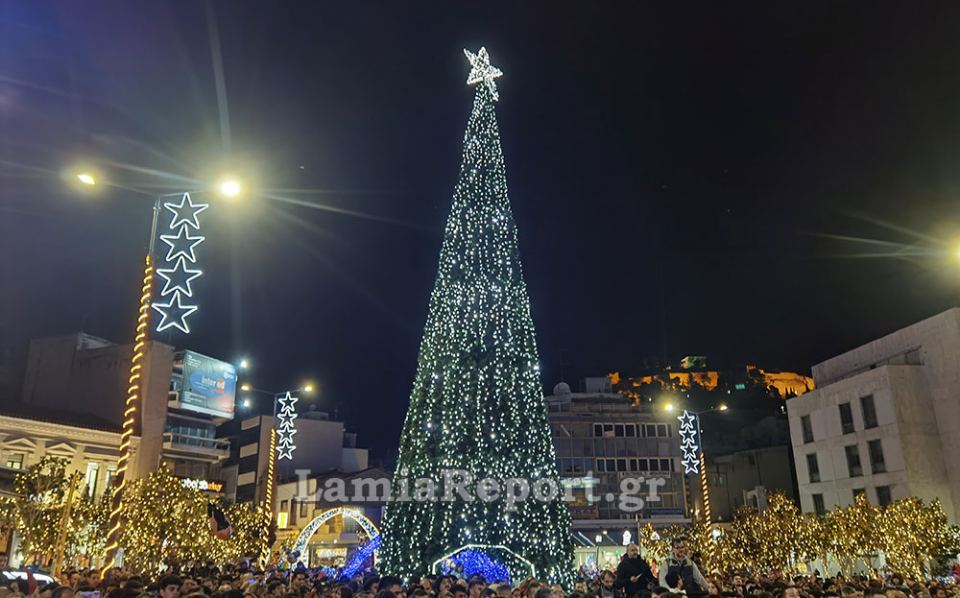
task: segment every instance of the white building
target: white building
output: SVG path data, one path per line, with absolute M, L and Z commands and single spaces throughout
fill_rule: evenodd
M 855 495 L 864 492 L 871 502 L 882 504 L 912 495 L 927 501 L 939 498 L 950 521 L 956 523 L 960 512 L 960 442 L 960 309 L 954 308 L 813 366 L 816 390 L 786 401 L 802 511 L 821 512 L 852 503 Z

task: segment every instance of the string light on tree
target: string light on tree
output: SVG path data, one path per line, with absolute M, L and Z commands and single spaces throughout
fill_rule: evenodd
M 485 48 L 476 52 L 464 51 L 471 68 L 466 82 L 475 87 L 475 99 L 465 133 L 461 167 L 446 228 L 401 442 L 393 489 L 396 498 L 408 480 L 423 478 L 442 482 L 444 471 L 466 470 L 476 478 L 544 480 L 560 485 L 541 386 L 534 326 L 517 243 L 517 232 L 508 197 L 506 174 L 495 111 L 496 83 L 502 72 L 491 64 Z M 503 546 L 534 564 L 537 574 L 557 582 L 573 585 L 573 550 L 568 509 L 559 496 L 553 501 L 525 500 L 515 514 L 502 501 L 390 501 L 387 506 L 383 526 L 384 539 L 378 569 L 406 578 L 427 575 L 436 559 L 468 545 Z

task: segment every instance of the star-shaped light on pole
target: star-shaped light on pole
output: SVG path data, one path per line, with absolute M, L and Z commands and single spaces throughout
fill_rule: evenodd
M 175 291 L 167 304 L 153 303 L 152 307 L 161 313 L 162 318 L 157 327 L 157 331 L 160 332 L 173 326 L 188 335 L 190 330 L 184 319 L 197 310 L 197 306 L 182 304 L 180 291 Z
M 278 397 L 277 401 L 280 407 L 277 414 L 278 423 L 277 430 L 278 440 L 276 448 L 277 452 L 277 460 L 288 459 L 292 460 L 292 455 L 296 447 L 293 442 L 293 437 L 296 433 L 294 421 L 297 417 L 295 406 L 299 399 L 287 391 L 284 396 Z
M 184 193 L 179 204 L 169 202 L 163 203 L 164 207 L 173 213 L 173 217 L 169 226 L 170 230 L 175 230 L 181 223 L 192 227 L 198 231 L 200 227 L 198 219 L 198 215 L 209 207 L 209 204 L 194 204 L 191 199 L 189 193 Z
M 485 84 L 491 93 L 493 100 L 498 100 L 498 94 L 496 86 L 495 79 L 503 75 L 501 70 L 491 65 L 488 54 L 485 47 L 481 47 L 479 51 L 475 54 L 464 48 L 464 53 L 472 67 L 467 79 L 467 85 L 475 85 L 481 83 Z
M 203 271 L 189 269 L 186 264 L 186 260 L 184 256 L 179 256 L 173 268 L 157 270 L 157 275 L 165 280 L 164 286 L 160 293 L 161 297 L 178 290 L 188 297 L 193 297 L 191 285 L 191 281 L 201 276 Z
M 680 427 L 679 432 L 681 439 L 681 448 L 683 455 L 682 463 L 685 474 L 695 473 L 699 473 L 699 461 L 698 454 L 699 448 L 697 444 L 697 431 L 695 425 L 697 415 L 684 410 L 682 415 L 677 418 L 680 422 Z
M 179 256 L 183 256 L 191 262 L 195 263 L 197 259 L 194 251 L 197 246 L 205 240 L 204 236 L 190 237 L 187 226 L 181 226 L 177 235 L 160 235 L 159 239 L 170 247 L 164 261 L 172 262 Z

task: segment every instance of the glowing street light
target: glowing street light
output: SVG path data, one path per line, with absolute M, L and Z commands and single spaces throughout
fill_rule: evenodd
M 305 384 L 302 388 L 303 392 L 310 393 L 314 392 L 314 387 L 312 384 L 308 383 L 309 384 Z
M 220 181 L 217 187 L 220 194 L 225 197 L 234 198 L 240 195 L 242 191 L 242 185 L 238 180 L 231 178 L 225 178 Z
M 250 367 L 248 359 L 244 358 L 242 359 L 241 359 L 238 365 L 241 370 L 245 370 L 249 368 Z
M 245 383 L 241 385 L 241 391 L 248 392 L 252 390 L 252 386 L 247 383 Z
M 96 185 L 96 179 L 92 174 L 84 172 L 76 174 L 76 178 L 83 184 L 88 186 L 92 186 Z

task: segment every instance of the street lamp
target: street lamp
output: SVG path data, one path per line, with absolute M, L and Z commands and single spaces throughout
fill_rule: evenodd
M 242 186 L 240 182 L 233 178 L 225 178 L 220 181 L 218 185 L 218 190 L 221 195 L 228 198 L 234 198 L 240 195 L 242 191 Z
M 149 326 L 151 307 L 163 315 L 157 331 L 173 326 L 189 334 L 185 319 L 197 306 L 183 305 L 182 296 L 191 297 L 190 280 L 200 275 L 199 270 L 191 270 L 187 262 L 195 263 L 194 247 L 203 241 L 203 237 L 190 235 L 190 228 L 199 229 L 197 215 L 207 207 L 191 203 L 184 209 L 190 195 L 185 192 L 179 206 L 163 201 L 180 193 L 154 196 L 150 236 L 143 274 L 128 382 L 128 395 L 125 401 L 117 467 L 114 479 L 105 551 L 106 555 L 104 571 L 115 566 L 122 523 L 121 517 L 123 494 L 126 484 L 126 473 L 130 457 L 131 441 L 134 431 L 137 410 L 142 400 L 141 373 L 150 335 Z M 167 304 L 153 303 L 154 265 L 159 214 L 165 205 L 174 213 L 170 229 L 179 228 L 178 235 L 164 235 L 162 240 L 171 246 L 166 258 L 176 258 L 174 269 L 156 271 L 166 282 L 159 296 L 170 294 L 172 298 Z M 76 172 L 76 180 L 88 187 L 98 186 L 97 177 L 88 171 Z M 176 271 L 188 275 L 185 280 L 172 280 Z M 221 192 L 230 190 L 221 187 Z

